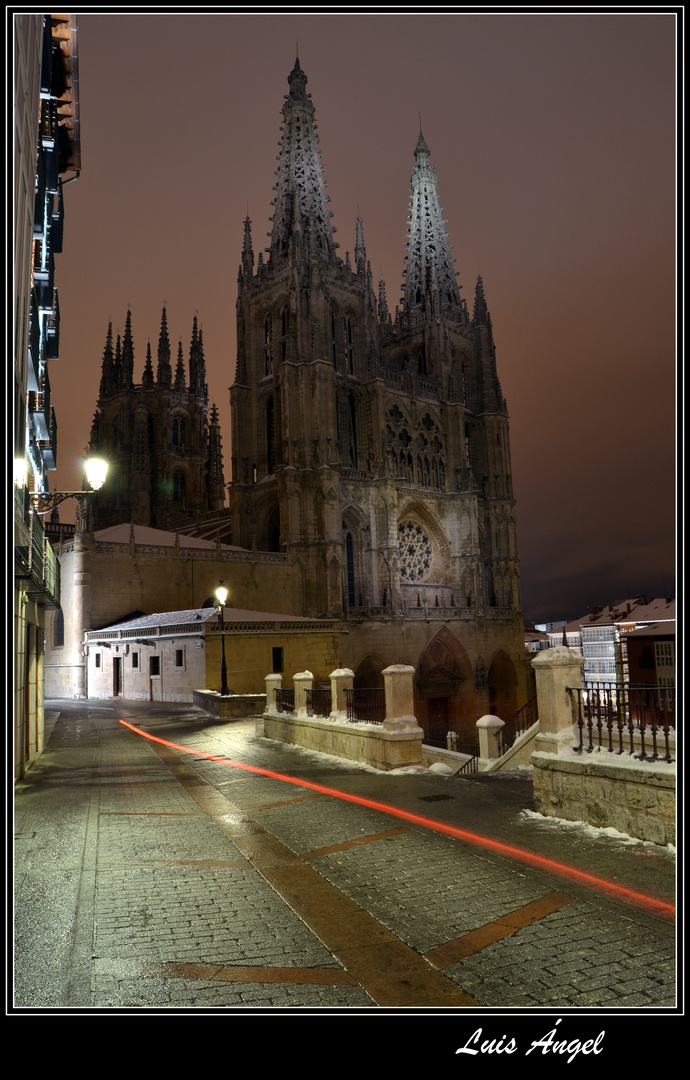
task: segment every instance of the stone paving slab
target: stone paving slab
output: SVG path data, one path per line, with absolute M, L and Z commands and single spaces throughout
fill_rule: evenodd
M 462 822 L 467 793 L 479 793 L 485 832 L 491 829 L 489 786 L 456 785 L 445 800 L 427 801 L 451 791 L 442 777 L 382 777 L 351 764 L 258 738 L 254 721 L 209 726 L 202 713 L 186 706 L 69 703 L 50 705 L 57 715 L 49 749 L 17 788 L 15 1005 L 19 1007 L 307 1009 L 341 1009 L 481 1007 L 673 1008 L 675 987 L 674 926 L 585 888 L 369 808 L 312 792 L 308 787 L 238 770 L 152 744 L 117 723 L 118 716 L 132 717 L 150 732 L 199 750 L 388 802 L 395 800 L 421 814 Z M 452 958 L 454 943 L 474 933 L 482 948 L 439 970 L 425 957 L 437 950 Z M 519 809 L 513 787 L 510 802 L 497 801 L 493 816 L 504 832 Z M 646 875 L 650 865 L 624 854 L 619 872 Z M 511 931 L 503 938 L 490 928 L 502 919 Z M 566 895 L 563 907 L 552 911 L 554 890 Z

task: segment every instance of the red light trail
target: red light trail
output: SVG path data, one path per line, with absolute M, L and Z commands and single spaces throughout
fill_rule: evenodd
M 569 879 L 633 905 L 649 910 L 667 919 L 675 920 L 675 905 L 635 891 L 569 866 L 549 859 L 526 850 L 382 803 L 301 779 L 190 748 L 150 734 L 122 719 L 120 723 L 135 733 L 149 740 L 200 758 L 271 778 L 369 808 L 451 837 Z

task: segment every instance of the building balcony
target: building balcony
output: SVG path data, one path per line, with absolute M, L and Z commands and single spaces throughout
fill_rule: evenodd
M 51 606 L 58 607 L 60 603 L 60 567 L 52 546 L 46 541 L 42 520 L 32 509 L 30 503 L 30 494 L 26 487 L 17 487 L 15 493 L 15 578 L 21 581 L 25 595 L 42 606 Z
M 54 360 L 58 359 L 59 353 L 59 341 L 60 315 L 58 295 L 58 291 L 55 286 L 53 289 L 53 307 L 51 312 L 48 317 L 45 329 L 46 333 L 45 358 L 49 360 Z
M 44 367 L 41 377 L 39 391 L 29 393 L 29 410 L 30 420 L 36 439 L 40 442 L 50 440 L 51 413 L 50 392 L 50 384 L 46 367 Z
M 43 457 L 44 469 L 47 471 L 56 469 L 57 457 L 57 424 L 54 409 L 51 405 L 50 414 L 50 433 L 48 445 L 40 447 Z

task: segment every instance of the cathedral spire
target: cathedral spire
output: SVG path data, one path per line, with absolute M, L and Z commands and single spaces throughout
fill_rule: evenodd
M 178 348 L 178 352 L 175 376 L 174 387 L 177 392 L 185 392 L 185 368 L 184 366 L 182 342 L 180 338 Z
M 242 253 L 242 270 L 245 276 L 249 278 L 253 276 L 254 256 L 252 244 L 251 225 L 251 221 L 248 214 L 244 222 L 244 237 Z
M 314 255 L 318 253 L 331 257 L 335 256 L 334 230 L 330 223 L 331 213 L 328 209 L 328 204 L 314 119 L 314 107 L 306 90 L 307 78 L 296 59 L 294 68 L 288 78 L 290 88 L 282 111 L 284 120 L 276 178 L 273 223 L 269 253 L 271 262 L 288 255 L 293 241 L 299 236 L 306 252 Z
M 356 220 L 355 262 L 358 275 L 365 276 L 366 272 L 366 252 L 363 235 L 363 226 L 362 219 L 358 216 Z
M 197 380 L 196 385 L 192 389 L 197 392 L 206 404 L 208 400 L 208 388 L 206 380 L 206 371 L 203 341 L 203 332 L 200 327 L 198 334 L 197 353 Z
M 142 378 L 142 386 L 144 390 L 154 389 L 154 375 L 152 361 L 152 354 L 150 341 L 147 345 L 146 361 Z
M 131 319 L 131 312 L 128 308 L 126 319 L 125 330 L 122 351 L 122 362 L 121 385 L 126 389 L 131 389 L 133 386 L 134 356 L 132 332 Z
M 163 306 L 158 348 L 157 382 L 159 386 L 166 387 L 171 386 L 172 381 L 171 354 L 167 322 L 167 315 L 166 308 Z
M 386 323 L 389 318 L 389 312 L 387 303 L 385 282 L 382 276 L 379 280 L 378 305 L 378 313 L 379 319 L 382 323 Z
M 209 509 L 220 509 L 224 506 L 225 498 L 225 489 L 223 468 L 222 447 L 219 414 L 215 403 L 213 403 L 210 414 L 208 432 L 208 450 L 206 462 L 207 488 L 209 495 Z
M 411 181 L 410 211 L 403 304 L 404 311 L 409 312 L 424 305 L 428 299 L 433 299 L 441 309 L 461 309 L 460 297 L 441 208 L 438 201 L 437 182 L 434 170 L 430 163 L 430 151 L 420 129 L 419 139 L 414 153 L 416 165 L 412 172 Z
M 115 356 L 113 367 L 113 376 L 114 386 L 119 390 L 122 379 L 122 351 L 120 333 L 117 334 Z
M 102 400 L 109 396 L 113 389 L 113 370 L 114 364 L 112 322 L 109 322 L 102 362 L 102 372 L 99 393 L 99 400 Z
M 487 306 L 485 297 L 482 277 L 478 275 L 475 290 L 475 297 L 473 313 L 473 322 L 477 325 L 491 325 L 491 321 Z

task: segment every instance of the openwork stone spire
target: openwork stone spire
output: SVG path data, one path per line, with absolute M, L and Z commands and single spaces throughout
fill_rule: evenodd
M 306 90 L 307 77 L 301 69 L 298 58 L 288 80 L 290 88 L 282 111 L 284 120 L 278 162 L 275 205 L 269 259 L 273 263 L 289 254 L 293 243 L 301 244 L 304 252 L 314 255 L 320 253 L 332 258 L 335 254 L 334 230 L 330 223 L 331 213 L 328 209 L 328 199 L 322 174 L 323 170 L 314 121 L 314 107 Z
M 462 307 L 444 221 L 438 199 L 436 174 L 430 163 L 429 149 L 421 132 L 415 152 L 416 165 L 411 178 L 410 217 L 408 236 L 406 280 L 404 286 L 403 311 L 409 312 L 424 305 L 429 298 L 443 309 Z

